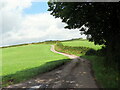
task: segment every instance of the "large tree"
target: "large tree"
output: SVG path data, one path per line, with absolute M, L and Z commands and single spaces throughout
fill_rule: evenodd
M 97 44 L 103 44 L 105 45 L 107 49 L 106 54 L 108 58 L 109 62 L 112 62 L 113 60 L 118 63 L 120 58 L 120 38 L 120 3 L 107 3 L 103 2 L 99 3 L 95 2 L 48 2 L 49 9 L 47 10 L 50 11 L 51 11 L 51 15 L 55 16 L 55 18 L 61 18 L 63 23 L 64 22 L 68 24 L 67 25 L 65 28 L 72 29 L 81 28 L 82 25 L 84 25 L 89 28 L 88 30 L 84 29 L 84 28 L 79 31 L 81 31 L 85 34 L 90 36 L 89 39 L 90 41 L 94 41 L 96 45 Z

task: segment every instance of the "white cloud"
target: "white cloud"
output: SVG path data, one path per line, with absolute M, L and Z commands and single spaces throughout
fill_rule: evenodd
M 0 9 L 2 20 L 2 31 L 3 33 L 8 31 L 15 30 L 16 30 L 21 27 L 20 24 L 22 22 L 23 18 L 22 13 L 23 9 L 31 6 L 31 0 L 23 0 L 25 1 L 21 0 L 3 0 L 0 6 L 1 9 Z
M 15 2 L 14 3 L 10 2 L 8 3 L 9 0 L 4 0 L 8 2 L 6 4 L 5 1 L 3 6 L 2 4 L 2 10 L 1 8 L 3 21 L 2 24 L 3 28 L 2 29 L 2 45 L 9 45 L 23 43 L 39 41 L 50 40 L 61 40 L 68 39 L 77 38 L 81 37 L 78 30 L 72 30 L 64 29 L 65 24 L 63 22 L 62 24 L 60 19 L 56 19 L 52 16 L 48 13 L 50 12 L 36 14 L 32 15 L 27 15 L 23 16 L 22 13 L 24 8 L 32 6 L 31 5 L 31 0 L 25 0 L 25 2 L 20 2 L 23 0 L 18 0 Z M 86 36 L 81 36 L 84 37 Z

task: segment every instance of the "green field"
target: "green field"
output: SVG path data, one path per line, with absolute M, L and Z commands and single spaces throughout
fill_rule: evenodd
M 92 48 L 96 50 L 101 49 L 101 46 L 99 45 L 95 45 L 94 42 L 90 42 L 87 40 L 76 40 L 72 41 L 62 42 L 63 45 L 68 46 L 80 47 L 80 46 Z
M 39 74 L 45 72 L 49 71 L 69 61 L 68 57 L 55 53 L 54 53 L 51 51 L 50 50 L 51 44 L 47 43 L 49 44 L 34 44 L 22 46 L 11 47 L 0 49 L 1 51 L 2 49 L 2 61 L 0 58 L 0 62 L 2 62 L 2 73 L 0 73 L 1 77 L 2 75 L 3 86 L 5 86 L 23 81 L 27 80 L 34 77 Z M 87 59 L 91 61 L 95 75 L 96 79 L 100 84 L 102 87 L 113 88 L 117 87 L 118 79 L 118 73 L 112 68 L 107 69 L 105 65 L 104 67 L 104 57 L 100 56 L 92 55 L 88 55 L 88 56 L 84 54 L 85 50 L 87 50 L 91 48 L 95 50 L 101 49 L 101 46 L 97 45 L 93 45 L 95 44 L 93 42 L 89 42 L 86 40 L 75 40 L 71 41 L 65 41 L 61 43 L 60 44 L 59 42 L 60 46 L 55 45 L 56 50 L 60 52 L 64 52 L 70 54 L 76 54 L 74 55 L 80 56 Z M 87 47 L 89 48 L 84 48 Z M 55 44 L 54 42 L 53 44 Z
M 92 42 L 90 42 L 86 40 L 74 40 L 72 41 L 65 41 L 61 43 L 64 45 L 59 44 L 61 45 L 56 45 L 55 49 L 58 51 L 70 54 L 74 54 L 75 55 L 80 56 L 87 59 L 91 61 L 93 72 L 94 70 L 94 74 L 97 81 L 100 85 L 101 87 L 106 88 L 117 88 L 118 86 L 118 79 L 119 75 L 117 70 L 112 67 L 109 67 L 109 68 L 105 66 L 105 57 L 103 56 L 96 55 L 92 54 L 90 55 L 82 54 L 79 52 L 84 52 L 84 49 L 80 48 L 83 47 L 87 47 L 91 48 L 95 50 L 101 49 L 102 47 L 102 45 L 94 45 L 94 43 Z
M 37 45 L 31 45 L 15 47 L 7 48 L 3 48 L 2 51 L 2 60 L 3 58 L 2 65 L 2 73 L 0 73 L 3 77 L 3 84 L 10 84 L 19 82 L 23 80 L 25 80 L 31 78 L 36 75 L 41 74 L 39 73 L 45 72 L 51 70 L 56 67 L 70 60 L 66 57 L 62 55 L 54 53 L 55 52 L 50 51 L 50 45 L 44 44 L 39 44 Z M 10 81 L 12 80 L 13 82 Z

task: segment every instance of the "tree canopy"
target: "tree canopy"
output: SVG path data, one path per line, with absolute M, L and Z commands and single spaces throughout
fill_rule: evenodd
M 116 34 L 120 33 L 119 27 L 120 23 L 120 7 L 119 3 L 88 3 L 82 2 L 84 3 L 78 2 L 68 2 L 70 3 L 62 2 L 54 2 L 50 3 L 49 1 L 48 6 L 49 4 L 49 8 L 48 10 L 53 12 L 51 14 L 57 18 L 61 18 L 63 23 L 64 22 L 68 24 L 67 25 L 65 28 L 72 29 L 79 28 L 83 25 L 84 25 L 90 28 L 86 31 L 85 29 L 81 29 L 81 31 L 84 31 L 84 34 L 91 35 L 91 36 L 90 40 L 95 41 L 96 44 L 105 44 L 106 40 L 107 40 L 113 36 L 112 34 L 118 35 Z
M 96 45 L 97 44 L 104 44 L 106 46 L 107 50 L 108 53 L 106 54 L 110 57 L 116 57 L 116 56 L 120 58 L 120 47 L 119 49 L 120 43 L 120 39 L 119 41 L 120 35 L 120 3 L 116 2 L 112 3 L 112 2 L 107 3 L 103 2 L 98 3 L 96 2 L 48 2 L 49 9 L 47 10 L 50 11 L 51 11 L 51 15 L 55 16 L 55 18 L 61 18 L 63 23 L 64 22 L 68 25 L 64 27 L 70 29 L 82 28 L 80 27 L 83 25 L 84 25 L 90 29 L 87 30 L 83 28 L 79 31 L 81 31 L 85 34 L 90 36 L 89 39 L 90 41 L 94 41 Z M 119 58 L 115 59 L 118 60 L 118 59 Z M 109 53 L 110 52 L 112 53 Z

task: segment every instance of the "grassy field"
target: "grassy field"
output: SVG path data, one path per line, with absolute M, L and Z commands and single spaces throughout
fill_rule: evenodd
M 106 88 L 117 88 L 118 86 L 118 76 L 119 78 L 118 70 L 117 72 L 114 68 L 110 67 L 109 68 L 105 66 L 104 60 L 105 62 L 105 57 L 101 56 L 93 55 L 95 54 L 89 55 L 84 54 L 86 53 L 80 53 L 82 52 L 86 52 L 84 51 L 88 49 L 86 48 L 86 49 L 82 47 L 88 47 L 91 48 L 95 50 L 101 49 L 102 46 L 96 45 L 95 46 L 93 42 L 89 42 L 86 40 L 82 41 L 84 40 L 79 41 L 81 40 L 75 40 L 73 41 L 62 42 L 62 44 L 60 43 L 55 45 L 55 49 L 58 51 L 70 54 L 74 54 L 75 55 L 80 56 L 87 59 L 91 61 L 92 65 L 92 68 L 94 72 L 95 77 L 97 81 L 100 85 L 101 87 Z
M 68 46 L 78 47 L 82 46 L 92 48 L 96 50 L 101 49 L 101 46 L 100 45 L 96 45 L 92 42 L 90 42 L 87 40 L 76 40 L 72 41 L 62 42 L 63 45 Z
M 1 76 L 3 76 L 3 86 L 5 86 L 16 83 L 32 78 L 37 75 L 41 73 L 49 71 L 71 60 L 62 55 L 57 54 L 50 51 L 50 44 L 46 43 L 47 44 L 34 44 L 23 46 L 11 47 L 0 49 L 0 52 L 2 49 L 2 59 L 3 61 L 0 60 L 2 63 L 2 73 L 0 73 Z M 72 41 L 66 41 L 62 42 L 62 44 L 57 46 L 57 44 L 55 47 L 57 51 L 64 52 L 70 54 L 74 54 L 78 56 L 82 56 L 82 57 L 87 59 L 91 61 L 96 79 L 100 84 L 102 87 L 109 88 L 114 88 L 118 86 L 118 74 L 113 68 L 109 68 L 109 69 L 104 66 L 104 57 L 92 55 L 88 55 L 88 56 L 84 54 L 89 48 L 91 48 L 95 50 L 101 49 L 101 46 L 97 45 L 96 44 L 95 46 L 93 42 L 89 42 L 86 40 L 74 40 Z M 86 47 L 88 48 L 85 48 Z
M 34 76 L 39 74 L 43 72 L 45 72 L 51 70 L 60 65 L 65 63 L 66 62 L 70 60 L 66 57 L 62 55 L 57 54 L 50 51 L 50 45 L 43 44 L 39 44 L 37 45 L 31 45 L 15 47 L 7 48 L 3 48 L 2 51 L 2 60 L 3 58 L 2 65 L 2 73 L 0 73 L 1 76 L 3 76 L 3 87 L 4 85 L 7 86 L 5 85 L 16 83 L 21 81 L 26 80 L 33 77 Z

